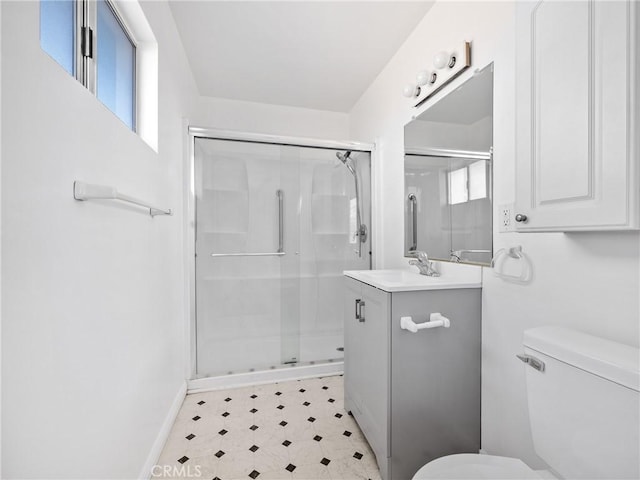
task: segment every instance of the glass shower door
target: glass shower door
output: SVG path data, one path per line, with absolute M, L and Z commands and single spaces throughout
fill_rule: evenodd
M 299 340 L 301 361 L 307 363 L 339 360 L 343 359 L 344 325 L 344 312 L 343 301 L 344 289 L 343 270 L 365 270 L 371 268 L 370 243 L 369 234 L 361 246 L 357 234 L 357 224 L 355 182 L 354 175 L 337 159 L 335 150 L 294 147 L 287 147 L 298 149 L 300 158 L 300 264 L 300 301 L 301 309 L 299 314 L 300 336 Z M 350 162 L 358 176 L 360 188 L 360 207 L 363 224 L 370 225 L 370 165 L 368 152 L 352 152 Z
M 349 269 L 370 269 L 370 240 L 364 242 L 359 253 L 356 223 L 355 179 L 349 169 L 336 158 L 336 150 L 200 138 L 195 138 L 196 243 L 196 321 L 197 375 L 202 377 L 340 360 L 343 356 L 342 271 Z M 360 177 L 362 200 L 360 206 L 363 223 L 370 224 L 369 153 L 353 152 L 349 165 Z
M 297 163 L 282 157 L 281 147 L 274 145 L 197 138 L 195 143 L 196 231 L 196 322 L 197 372 L 201 375 L 215 375 L 265 369 L 298 360 L 297 331 L 290 331 L 287 325 L 282 326 L 282 319 L 290 317 L 299 296 L 296 276 L 298 257 L 291 254 L 296 249 L 297 215 L 291 211 L 289 199 L 297 197 Z

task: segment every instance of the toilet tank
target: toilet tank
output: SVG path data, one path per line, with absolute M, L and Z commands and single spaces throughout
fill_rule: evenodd
M 640 479 L 640 349 L 603 339 L 563 327 L 541 327 L 525 331 L 523 341 L 525 354 L 544 362 L 544 371 L 537 370 L 533 360 L 525 366 L 530 421 L 534 446 L 537 454 L 554 470 L 566 479 Z

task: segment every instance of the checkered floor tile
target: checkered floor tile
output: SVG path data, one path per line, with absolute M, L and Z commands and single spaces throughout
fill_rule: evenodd
M 285 382 L 189 395 L 185 400 L 154 472 L 156 478 L 194 478 L 214 480 L 248 479 L 261 480 L 292 479 L 317 480 L 380 479 L 375 457 L 353 418 L 344 410 L 343 376 L 331 376 L 322 378 Z

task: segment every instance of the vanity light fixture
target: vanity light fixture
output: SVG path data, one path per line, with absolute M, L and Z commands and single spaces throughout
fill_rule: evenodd
M 456 61 L 456 56 L 452 55 L 445 51 L 442 51 L 437 53 L 434 57 L 433 64 L 436 69 L 442 69 L 446 67 L 451 68 L 455 67 Z
M 403 90 L 403 95 L 408 98 L 417 97 L 422 93 L 422 87 L 427 86 L 431 86 L 436 83 L 438 76 L 436 72 L 431 72 L 425 70 L 418 72 L 416 78 L 416 84 L 406 84 Z
M 416 78 L 418 86 L 423 86 L 427 84 L 429 81 L 430 76 L 428 71 L 424 70 L 419 72 L 418 73 Z
M 406 97 L 410 98 L 417 97 L 420 95 L 421 91 L 421 87 L 413 84 L 406 84 L 403 90 L 403 95 Z
M 440 51 L 433 57 L 433 66 L 435 70 L 441 70 L 441 72 L 422 70 L 417 73 L 416 79 L 416 83 L 408 83 L 403 89 L 403 95 L 408 98 L 417 98 L 421 100 L 413 107 L 419 107 L 427 100 L 456 78 L 464 71 L 471 66 L 471 42 L 464 42 L 462 48 L 454 49 L 450 51 Z

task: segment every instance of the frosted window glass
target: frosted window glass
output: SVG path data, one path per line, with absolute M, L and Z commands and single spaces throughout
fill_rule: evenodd
M 70 74 L 74 76 L 75 54 L 75 0 L 40 0 L 40 42 L 41 48 L 53 58 Z
M 97 1 L 97 30 L 96 34 L 97 52 L 97 82 L 96 89 L 98 98 L 126 124 L 130 129 L 134 130 L 135 112 L 135 49 L 114 13 L 106 1 L 101 0 Z
M 452 205 L 466 202 L 468 201 L 467 178 L 467 167 L 451 171 L 448 175 L 449 179 L 449 203 Z
M 488 197 L 487 196 L 487 177 L 486 175 L 487 171 L 485 161 L 483 159 L 468 166 L 469 183 L 469 200 L 474 200 Z

